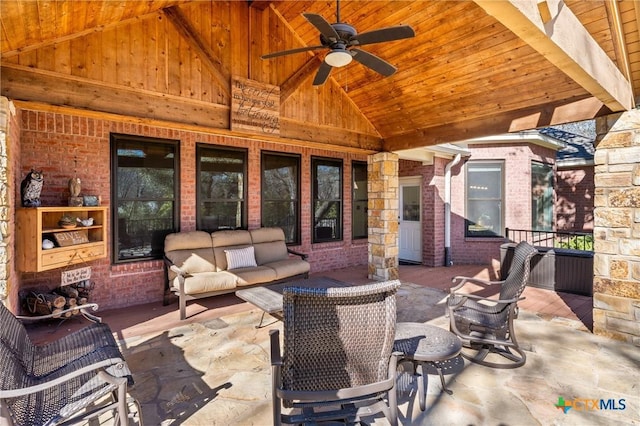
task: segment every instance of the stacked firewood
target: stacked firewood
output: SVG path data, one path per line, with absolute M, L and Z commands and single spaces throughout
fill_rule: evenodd
M 36 316 L 53 314 L 53 318 L 66 318 L 80 314 L 80 310 L 76 309 L 66 312 L 63 311 L 88 303 L 91 290 L 93 289 L 94 283 L 88 280 L 77 283 L 56 288 L 51 292 L 44 292 L 32 291 L 25 297 L 25 308 L 31 314 Z

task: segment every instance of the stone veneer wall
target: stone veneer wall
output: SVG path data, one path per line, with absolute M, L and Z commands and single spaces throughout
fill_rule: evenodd
M 594 266 L 594 333 L 640 345 L 640 111 L 634 110 L 598 119 L 595 161 Z
M 8 154 L 9 126 L 12 116 L 9 100 L 4 97 L 0 97 L 0 302 L 5 302 L 8 297 L 9 282 L 10 274 L 10 252 L 11 242 L 9 228 L 10 230 L 10 197 L 12 192 L 9 185 L 10 179 Z
M 368 156 L 368 225 L 369 229 L 368 246 L 368 279 L 384 280 L 395 279 L 399 278 L 398 261 L 399 250 L 398 241 L 399 182 L 398 175 L 399 160 L 396 154 L 384 152 Z

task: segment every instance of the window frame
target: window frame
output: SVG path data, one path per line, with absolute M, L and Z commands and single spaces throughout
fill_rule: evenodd
M 343 185 L 344 179 L 344 161 L 341 159 L 325 157 L 320 157 L 312 156 L 310 160 L 311 166 L 311 229 L 312 243 L 320 243 L 342 241 L 344 233 L 344 189 Z M 320 201 L 317 196 L 318 191 L 317 180 L 317 169 L 318 165 L 337 166 L 339 169 L 339 180 L 338 184 L 339 192 L 339 199 L 330 199 L 329 201 L 333 203 L 338 202 L 338 217 L 336 220 L 336 227 L 337 231 L 334 237 L 323 238 L 317 236 L 315 222 L 315 209 L 316 201 Z
M 285 201 L 283 199 L 279 200 L 278 199 L 268 200 L 265 196 L 265 188 L 266 180 L 264 175 L 265 169 L 265 157 L 284 158 L 295 160 L 297 171 L 295 178 L 296 180 L 296 198 L 293 200 L 295 213 L 295 229 L 293 239 L 286 241 L 287 233 L 285 231 L 285 240 L 287 245 L 301 245 L 301 178 L 302 156 L 299 154 L 295 154 L 264 150 L 265 151 L 261 151 L 260 174 L 261 187 L 260 206 L 261 210 L 260 214 L 261 226 L 271 226 L 265 223 L 265 202 Z
M 368 186 L 368 163 L 365 161 L 357 161 L 352 161 L 352 166 L 351 170 L 352 174 L 352 196 L 351 200 L 352 206 L 352 213 L 351 224 L 352 240 L 360 240 L 368 238 L 368 188 L 365 187 L 365 194 L 367 194 L 366 198 L 362 199 L 356 199 L 356 190 L 355 186 L 356 182 L 355 177 L 355 171 L 356 167 L 364 167 L 365 175 L 367 184 Z M 359 215 L 364 214 L 365 220 L 365 235 L 360 236 L 356 236 L 354 225 L 356 222 L 356 212 L 355 203 L 359 201 L 365 201 L 365 209 L 363 213 L 359 213 Z
M 531 215 L 531 230 L 536 231 L 548 231 L 550 232 L 554 230 L 555 220 L 555 205 L 554 201 L 555 183 L 555 176 L 554 165 L 543 161 L 531 160 Z M 535 201 L 533 192 L 534 188 L 534 166 L 546 168 L 546 173 L 551 176 L 550 183 L 549 181 L 551 192 L 550 205 L 546 206 L 543 206 L 543 215 L 550 215 L 550 223 L 548 229 L 540 229 L 537 225 L 537 220 L 538 215 L 535 206 Z M 546 207 L 550 209 L 550 211 L 546 211 Z
M 505 228 L 504 218 L 505 216 L 505 160 L 490 159 L 492 160 L 474 160 L 468 161 L 465 165 L 465 211 L 464 228 L 465 238 L 504 238 Z M 469 189 L 470 178 L 469 180 L 470 167 L 484 165 L 485 167 L 490 166 L 497 166 L 500 170 L 500 182 L 499 215 L 500 225 L 498 231 L 471 231 L 469 227 L 477 223 L 470 220 L 470 204 L 474 201 L 494 201 L 499 199 L 490 197 L 486 198 L 470 198 Z
M 201 190 L 202 154 L 208 150 L 213 151 L 213 150 L 239 153 L 243 154 L 242 176 L 243 184 L 243 196 L 235 201 L 242 202 L 241 217 L 241 222 L 240 226 L 233 229 L 247 229 L 248 219 L 248 149 L 244 148 L 229 147 L 203 143 L 196 143 L 196 150 L 196 229 L 208 232 L 212 232 L 228 228 L 205 228 L 202 223 L 203 218 L 202 215 L 201 205 L 204 201 L 201 195 Z M 215 203 L 214 199 L 208 200 Z
M 111 235 L 113 243 L 111 248 L 112 256 L 112 264 L 116 265 L 157 259 L 161 259 L 163 255 L 162 250 L 154 254 L 148 256 L 120 259 L 119 241 L 120 231 L 119 226 L 118 207 L 121 201 L 118 195 L 118 170 L 119 166 L 118 157 L 118 152 L 119 144 L 124 142 L 138 144 L 141 146 L 153 144 L 157 145 L 170 146 L 173 150 L 173 170 L 174 174 L 173 197 L 173 229 L 167 231 L 167 233 L 179 231 L 180 225 L 180 151 L 180 140 L 149 137 L 116 133 L 110 133 L 110 140 L 111 162 L 111 218 L 112 224 Z

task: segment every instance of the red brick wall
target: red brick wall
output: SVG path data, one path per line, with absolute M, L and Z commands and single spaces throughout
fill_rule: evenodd
M 490 264 L 500 259 L 499 246 L 506 241 L 502 238 L 465 238 L 465 173 L 464 162 L 472 160 L 495 160 L 504 161 L 504 180 L 505 184 L 504 205 L 504 226 L 516 229 L 531 229 L 531 160 L 555 164 L 555 151 L 532 144 L 512 144 L 496 143 L 470 146 L 471 156 L 465 159 L 452 169 L 451 196 L 451 257 L 454 264 Z M 444 266 L 444 183 L 445 166 L 452 160 L 435 158 L 433 165 L 426 166 L 418 162 L 400 160 L 400 177 L 422 176 L 423 182 L 422 194 L 423 198 L 423 264 L 430 266 Z
M 41 196 L 43 205 L 67 205 L 69 178 L 76 175 L 82 180 L 82 193 L 101 195 L 103 205 L 111 206 L 110 167 L 110 133 L 116 133 L 180 140 L 181 216 L 180 220 L 181 230 L 194 230 L 196 225 L 196 208 L 195 204 L 196 182 L 195 146 L 197 142 L 247 148 L 249 161 L 248 180 L 248 223 L 250 229 L 260 227 L 260 150 L 297 153 L 302 156 L 302 180 L 301 187 L 302 211 L 301 216 L 302 244 L 293 249 L 309 254 L 312 273 L 367 263 L 367 240 L 351 240 L 351 161 L 366 161 L 366 156 L 326 150 L 281 145 L 274 143 L 159 127 L 123 121 L 98 119 L 80 115 L 24 110 L 21 123 L 19 166 L 15 179 L 18 198 L 20 181 L 33 166 L 44 171 L 44 186 Z M 91 262 L 92 279 L 97 283 L 92 298 L 104 309 L 161 301 L 164 287 L 164 274 L 160 260 L 111 265 L 110 254 L 107 259 Z M 344 168 L 343 182 L 344 206 L 344 241 L 311 245 L 310 174 L 310 156 L 320 156 L 343 159 Z M 53 289 L 59 284 L 61 269 L 39 273 L 19 273 L 19 287 L 23 292 L 36 288 Z M 109 254 L 111 251 L 111 224 L 109 224 L 108 240 Z
M 555 164 L 555 150 L 531 144 L 523 144 L 493 144 L 473 145 L 469 147 L 473 154 L 466 160 L 504 160 L 504 226 L 513 229 L 531 229 L 531 161 L 535 160 L 549 164 Z M 458 166 L 452 170 L 452 259 L 454 263 L 469 264 L 489 264 L 500 259 L 499 246 L 506 241 L 501 238 L 469 238 L 464 236 L 465 197 L 465 168 Z
M 569 169 L 558 170 L 556 176 L 557 209 L 556 213 L 557 223 L 557 230 L 564 230 L 580 232 L 593 230 L 594 194 L 594 166 L 583 166 Z

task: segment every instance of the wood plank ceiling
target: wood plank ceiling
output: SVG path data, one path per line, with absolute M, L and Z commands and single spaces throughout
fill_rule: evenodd
M 105 90 L 121 89 L 122 96 L 149 95 L 175 96 L 178 102 L 204 102 L 216 108 L 229 108 L 229 81 L 234 75 L 281 86 L 282 137 L 287 138 L 356 146 L 369 149 L 399 150 L 586 119 L 636 106 L 634 98 L 640 91 L 640 4 L 630 0 L 530 0 L 521 2 L 463 1 L 341 1 L 341 20 L 354 26 L 359 33 L 402 23 L 414 27 L 416 38 L 370 45 L 362 48 L 397 66 L 398 73 L 386 79 L 356 62 L 333 71 L 330 79 L 322 88 L 311 88 L 311 81 L 326 51 L 307 52 L 264 61 L 259 56 L 271 52 L 318 44 L 318 32 L 301 14 L 307 12 L 324 16 L 330 22 L 336 21 L 335 1 L 192 2 L 163 0 L 145 1 L 84 1 L 4 0 L 0 3 L 2 38 L 2 94 L 10 98 L 87 108 L 88 102 L 29 91 L 20 76 L 30 70 L 42 72 L 29 81 L 42 83 L 63 75 L 80 88 L 98 81 Z M 118 109 L 116 99 L 110 107 L 92 106 L 108 112 L 145 117 L 149 113 Z M 132 74 L 134 67 L 148 68 L 144 78 Z M 228 122 L 223 118 L 208 125 L 228 129 Z M 339 128 L 344 132 L 333 141 L 330 135 Z M 166 57 L 166 70 L 158 65 L 160 56 Z M 120 69 L 129 63 L 129 75 L 123 75 Z M 316 131 L 299 130 L 306 126 Z

